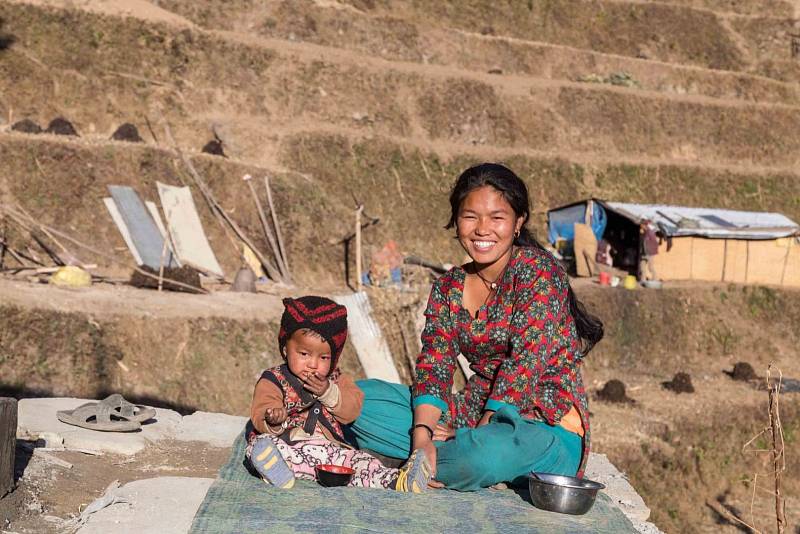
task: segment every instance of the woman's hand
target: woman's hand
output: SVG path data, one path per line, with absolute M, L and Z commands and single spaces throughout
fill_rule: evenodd
M 433 441 L 446 441 L 454 437 L 455 433 L 454 429 L 448 425 L 443 425 L 437 422 L 433 435 Z
M 419 427 L 414 429 L 412 436 L 412 450 L 422 449 L 426 456 L 431 466 L 432 472 L 432 478 L 429 483 L 429 487 L 440 489 L 444 487 L 444 484 L 436 480 L 435 481 L 436 472 L 437 452 L 436 447 L 431 439 L 428 430 L 422 427 Z
M 330 386 L 330 383 L 327 377 L 321 377 L 315 372 L 300 378 L 304 383 L 304 388 L 313 394 L 318 397 L 324 394 Z
M 480 427 L 485 425 L 488 424 L 491 418 L 494 414 L 496 412 L 487 410 L 484 413 L 477 425 L 477 427 Z
M 285 407 L 279 407 L 277 408 L 267 408 L 266 410 L 264 419 L 267 424 L 271 426 L 276 427 L 282 424 L 287 418 L 287 411 Z

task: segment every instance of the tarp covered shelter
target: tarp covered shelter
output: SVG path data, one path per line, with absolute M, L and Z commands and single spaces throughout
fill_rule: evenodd
M 639 258 L 639 224 L 647 219 L 657 226 L 660 239 L 659 253 L 652 258 L 658 277 L 663 280 L 696 280 L 778 285 L 800 287 L 800 225 L 779 213 L 754 212 L 662 205 L 611 202 L 598 199 L 587 200 L 553 209 L 548 212 L 549 238 L 551 243 L 561 250 L 572 251 L 575 225 L 588 224 L 597 239 L 605 239 L 615 250 L 613 266 L 636 275 Z M 602 231 L 598 233 L 596 221 L 605 221 Z M 572 221 L 572 232 L 563 231 Z

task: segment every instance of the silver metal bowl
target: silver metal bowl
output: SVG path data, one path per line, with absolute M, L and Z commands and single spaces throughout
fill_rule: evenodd
M 582 515 L 588 512 L 594 504 L 598 490 L 606 488 L 603 484 L 587 479 L 544 473 L 530 473 L 529 478 L 529 488 L 532 504 L 540 509 L 555 512 L 576 515 Z

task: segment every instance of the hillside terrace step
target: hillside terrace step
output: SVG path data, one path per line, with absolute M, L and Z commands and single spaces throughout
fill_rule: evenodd
M 242 116 L 263 124 L 257 129 L 248 128 L 243 155 L 255 160 L 278 128 L 298 121 L 346 128 L 357 127 L 373 134 L 469 144 L 563 152 L 670 159 L 783 166 L 795 165 L 800 157 L 800 140 L 794 134 L 800 108 L 776 104 L 756 104 L 699 97 L 679 97 L 596 84 L 584 84 L 489 74 L 409 63 L 388 62 L 357 55 L 328 54 L 329 49 L 304 44 L 284 51 L 279 43 L 242 38 L 241 42 L 187 29 L 173 34 L 169 27 L 72 11 L 55 11 L 3 6 L 0 14 L 17 28 L 24 28 L 19 22 L 33 17 L 38 24 L 28 24 L 30 35 L 19 34 L 19 48 L 1 56 L 0 69 L 6 71 L 0 83 L 9 106 L 19 114 L 72 112 L 70 119 L 97 129 L 112 130 L 119 115 L 162 115 L 183 130 L 208 131 L 208 124 L 234 122 Z M 70 37 L 62 36 L 65 18 L 70 21 Z M 220 76 L 228 82 L 224 89 L 215 85 Z M 102 47 L 90 45 L 100 32 Z M 69 47 L 62 47 L 63 39 L 73 39 Z
M 655 160 L 575 159 L 573 154 L 541 154 L 490 147 L 449 144 L 412 144 L 399 139 L 332 132 L 299 130 L 282 138 L 277 148 L 280 167 L 293 172 L 271 172 L 273 167 L 258 167 L 245 162 L 192 154 L 193 161 L 220 201 L 262 250 L 268 250 L 248 190 L 240 178 L 246 173 L 257 177 L 268 171 L 273 179 L 273 194 L 287 242 L 289 257 L 302 257 L 307 261 L 293 264 L 296 281 L 340 283 L 344 274 L 343 251 L 338 241 L 352 230 L 352 190 L 369 206 L 369 213 L 383 222 L 369 230 L 369 246 L 395 239 L 403 250 L 442 263 L 460 255 L 458 246 L 445 231 L 419 232 L 420 226 L 448 219 L 446 194 L 456 176 L 475 161 L 504 161 L 528 182 L 534 207 L 531 223 L 539 235 L 544 235 L 546 209 L 593 196 L 619 201 L 709 206 L 734 209 L 779 211 L 796 220 L 800 219 L 798 175 L 790 169 L 679 164 Z M 156 198 L 155 180 L 179 186 L 181 165 L 175 154 L 157 147 L 6 133 L 0 135 L 0 156 L 5 168 L 0 178 L 0 195 L 20 202 L 33 216 L 129 263 L 130 258 L 118 233 L 101 206 L 108 183 L 132 185 L 144 198 Z M 239 251 L 233 248 L 205 206 L 196 198 L 203 227 L 224 270 L 230 274 L 239 268 Z M 81 258 L 111 269 L 107 258 L 82 253 Z M 313 214 L 326 213 L 325 225 L 313 224 Z M 123 270 L 117 274 L 128 276 L 131 270 Z
M 725 70 L 748 70 L 760 56 L 751 57 L 749 48 L 742 49 L 742 38 L 728 22 L 729 17 L 741 20 L 755 17 L 712 11 L 706 8 L 667 3 L 615 0 L 561 0 L 546 2 L 488 4 L 475 0 L 452 2 L 378 2 L 352 1 L 322 4 L 309 0 L 272 2 L 268 7 L 256 6 L 246 2 L 226 6 L 224 12 L 206 1 L 165 0 L 161 5 L 205 27 L 286 36 L 291 33 L 299 40 L 313 39 L 315 34 L 327 34 L 335 40 L 335 34 L 354 30 L 373 34 L 373 51 L 392 46 L 400 51 L 417 37 L 432 27 L 518 38 L 631 57 L 644 57 L 676 64 L 685 64 Z M 762 28 L 771 34 L 792 16 L 781 1 L 774 12 L 766 6 L 756 14 L 763 21 Z M 782 55 L 788 56 L 788 41 Z M 378 32 L 371 29 L 372 25 L 378 26 Z M 386 40 L 382 42 L 377 39 L 382 35 Z
M 203 27 L 351 50 L 396 61 L 407 61 L 455 66 L 480 72 L 495 71 L 555 79 L 574 80 L 593 75 L 604 77 L 616 72 L 627 72 L 645 89 L 681 94 L 701 94 L 714 97 L 793 103 L 798 102 L 798 87 L 766 78 L 743 73 L 711 70 L 658 61 L 654 56 L 648 60 L 591 50 L 577 48 L 569 43 L 546 43 L 538 33 L 522 37 L 488 31 L 488 27 L 451 28 L 436 24 L 435 19 L 417 21 L 402 17 L 402 10 L 388 10 L 375 14 L 336 4 L 274 2 L 259 10 L 250 5 L 237 13 L 236 6 L 226 6 L 225 11 L 206 1 L 188 3 L 177 0 L 161 4 L 191 18 Z M 769 57 L 784 57 L 789 52 L 787 43 L 779 54 Z

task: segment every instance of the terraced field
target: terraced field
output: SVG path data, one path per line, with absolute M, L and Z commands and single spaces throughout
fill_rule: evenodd
M 798 3 L 780 0 L 672 0 L 668 2 L 613 0 L 482 1 L 384 0 L 228 0 L 5 0 L 0 9 L 0 199 L 20 203 L 35 216 L 124 261 L 124 245 L 101 204 L 108 184 L 127 184 L 154 198 L 156 180 L 176 185 L 190 180 L 166 129 L 208 182 L 221 203 L 260 247 L 267 248 L 242 174 L 270 174 L 295 276 L 302 291 L 339 292 L 355 262 L 340 240 L 350 232 L 357 201 L 381 222 L 364 232 L 368 252 L 394 238 L 404 252 L 439 262 L 459 262 L 463 254 L 443 227 L 448 217 L 446 195 L 456 174 L 477 161 L 505 161 L 527 181 L 534 204 L 533 226 L 543 236 L 546 209 L 589 196 L 618 200 L 779 211 L 800 221 L 800 59 L 792 56 L 792 38 L 800 32 Z M 720 506 L 743 517 L 750 495 L 740 479 L 756 467 L 736 450 L 762 422 L 764 395 L 731 382 L 720 372 L 745 359 L 762 369 L 773 360 L 787 373 L 800 374 L 796 356 L 797 293 L 695 285 L 646 296 L 609 298 L 591 287 L 582 289 L 607 322 L 608 337 L 587 362 L 587 376 L 596 390 L 606 379 L 622 376 L 635 389 L 637 408 L 594 404 L 597 447 L 628 473 L 662 529 L 677 532 L 737 531 Z M 98 332 L 83 327 L 94 317 L 90 308 L 67 317 L 42 315 L 47 302 L 16 297 L 0 318 L 0 365 L 5 389 L 26 392 L 19 353 L 37 363 L 27 392 L 48 393 L 48 381 L 59 380 L 58 393 L 92 394 L 113 386 L 172 404 L 239 412 L 244 402 L 234 386 L 259 368 L 273 338 L 251 331 L 272 328 L 277 299 L 268 304 L 261 324 L 233 318 L 162 317 L 119 322 L 120 310 L 100 312 Z M 395 297 L 373 293 L 380 321 L 400 362 L 406 362 L 413 317 L 420 295 L 401 296 L 403 315 L 392 312 Z M 226 273 L 239 268 L 239 254 L 197 195 L 204 227 Z M 10 125 L 25 117 L 43 125 L 60 115 L 74 123 L 80 138 L 16 133 Z M 659 384 L 680 369 L 693 373 L 706 390 L 691 398 L 665 395 Z M 59 344 L 35 340 L 58 337 L 60 324 L 77 338 L 72 364 L 52 363 Z M 213 355 L 229 346 L 243 366 L 229 372 L 230 383 L 219 387 L 210 376 L 231 366 Z M 108 140 L 122 122 L 135 123 L 145 141 L 142 145 Z M 129 268 L 87 252 L 84 257 L 110 276 L 127 276 Z M 30 322 L 40 326 L 24 350 L 8 336 Z M 199 153 L 214 134 L 221 138 L 227 158 Z M 165 382 L 148 365 L 166 361 L 176 378 Z M 207 370 L 196 392 L 179 387 L 188 377 Z M 131 375 L 114 362 L 132 359 L 142 367 Z M 763 497 L 758 525 L 767 526 L 769 497 Z M 179 358 L 171 356 L 184 341 L 176 332 L 192 333 Z M 786 397 L 787 413 L 797 413 L 797 398 Z M 75 379 L 71 367 L 102 379 Z M 146 347 L 156 339 L 168 340 L 148 356 Z M 11 227 L 5 235 L 14 244 L 24 238 Z M 719 445 L 713 455 L 704 440 Z

